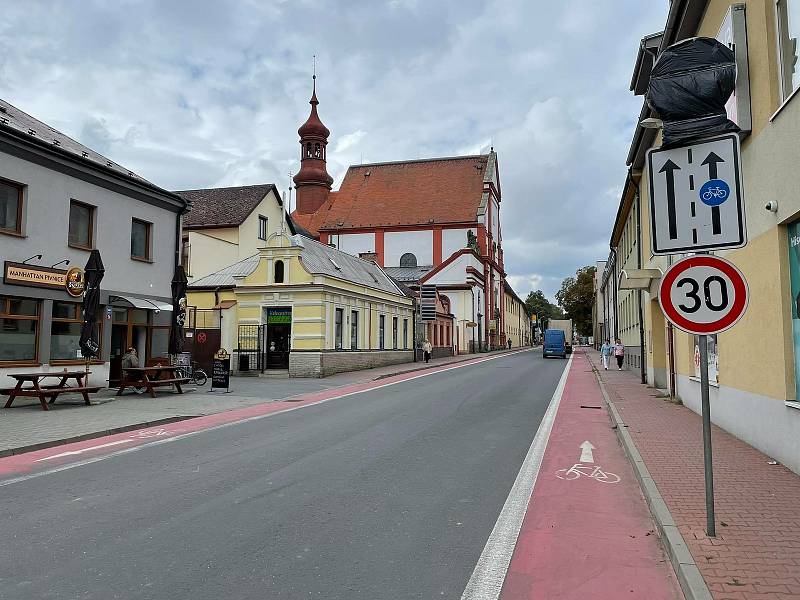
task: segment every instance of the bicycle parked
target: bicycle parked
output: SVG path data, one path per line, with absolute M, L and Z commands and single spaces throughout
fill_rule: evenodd
M 190 365 L 181 367 L 180 369 L 176 371 L 176 376 L 179 378 L 189 378 L 196 386 L 202 386 L 206 384 L 208 377 L 205 371 L 200 367 L 196 361 L 191 361 Z

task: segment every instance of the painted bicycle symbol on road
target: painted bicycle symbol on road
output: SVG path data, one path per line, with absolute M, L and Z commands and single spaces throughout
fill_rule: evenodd
M 620 477 L 613 473 L 603 471 L 601 467 L 592 465 L 588 465 L 577 463 L 568 469 L 561 469 L 555 472 L 556 477 L 565 480 L 574 480 L 583 476 L 590 478 L 602 483 L 609 483 L 614 484 L 620 482 Z

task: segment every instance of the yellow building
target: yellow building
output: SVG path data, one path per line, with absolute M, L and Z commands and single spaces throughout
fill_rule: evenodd
M 201 311 L 215 308 L 220 312 L 221 346 L 234 353 L 233 368 L 242 371 L 282 371 L 297 377 L 318 377 L 340 372 L 413 361 L 414 315 L 413 302 L 379 266 L 303 236 L 276 233 L 269 236 L 257 253 L 191 283 L 187 295 L 189 305 Z
M 506 341 L 510 340 L 513 347 L 529 346 L 532 345 L 532 330 L 531 321 L 525 304 L 514 291 L 507 281 L 504 281 L 504 298 L 505 306 L 504 331 Z
M 279 231 L 284 223 L 291 233 L 296 233 L 293 223 L 283 215 L 282 199 L 273 183 L 234 187 L 188 190 L 174 192 L 189 202 L 190 208 L 183 221 L 183 240 L 182 261 L 190 283 L 255 254 L 269 236 Z
M 745 274 L 750 290 L 749 306 L 742 320 L 731 329 L 710 339 L 711 417 L 716 424 L 800 473 L 800 407 L 797 391 L 800 380 L 800 320 L 797 313 L 800 288 L 800 259 L 796 253 L 800 240 L 800 171 L 797 167 L 797 141 L 800 137 L 800 100 L 795 98 L 800 87 L 800 67 L 797 63 L 795 41 L 800 38 L 800 22 L 789 18 L 800 11 L 800 0 L 751 0 L 734 5 L 724 0 L 676 0 L 671 3 L 664 33 L 643 39 L 631 88 L 637 94 L 645 93 L 654 55 L 673 43 L 694 36 L 708 36 L 734 45 L 737 63 L 737 85 L 734 97 L 728 105 L 729 117 L 740 125 L 748 242 L 744 248 L 717 253 L 733 262 Z M 695 363 L 697 339 L 668 325 L 657 301 L 658 272 L 663 272 L 680 256 L 652 256 L 650 248 L 648 181 L 644 167 L 645 151 L 661 144 L 659 131 L 638 126 L 628 158 L 630 171 L 612 236 L 612 255 L 617 259 L 607 267 L 619 283 L 614 318 L 626 344 L 636 344 L 638 302 L 629 298 L 642 294 L 644 362 L 649 383 L 669 390 L 695 412 L 700 412 L 699 366 Z M 623 269 L 640 267 L 637 279 L 627 277 Z M 640 120 L 654 116 L 645 104 Z

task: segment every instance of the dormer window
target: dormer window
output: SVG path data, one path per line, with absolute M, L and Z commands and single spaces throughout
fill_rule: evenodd
M 274 283 L 278 284 L 279 283 L 284 283 L 284 263 L 281 259 L 275 262 L 274 269 Z
M 418 265 L 416 256 L 412 253 L 404 253 L 400 259 L 400 267 L 417 267 Z

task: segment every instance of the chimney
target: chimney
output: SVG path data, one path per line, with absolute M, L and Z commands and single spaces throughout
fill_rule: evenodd
M 369 261 L 377 263 L 378 259 L 378 254 L 375 252 L 360 252 L 358 257 L 362 259 L 362 260 Z

